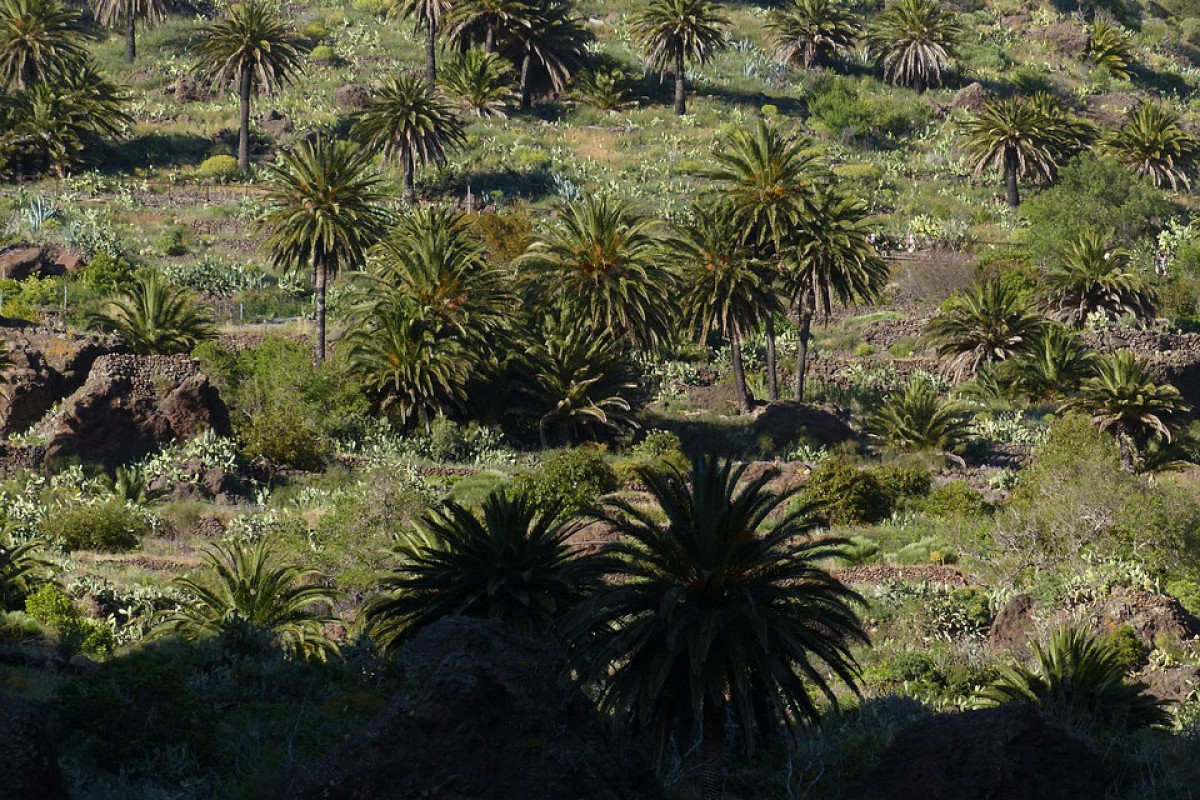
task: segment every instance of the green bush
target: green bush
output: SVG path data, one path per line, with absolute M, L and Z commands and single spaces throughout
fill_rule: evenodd
M 310 61 L 319 64 L 332 64 L 337 61 L 337 56 L 334 50 L 329 45 L 318 45 L 311 50 L 309 56 Z
M 1167 594 L 1174 598 L 1190 613 L 1195 616 L 1200 616 L 1200 587 L 1195 580 L 1187 579 L 1176 579 L 1168 582 L 1166 586 Z
M 162 255 L 171 257 L 184 255 L 188 252 L 191 235 L 190 229 L 182 225 L 172 225 L 156 237 L 153 247 Z
M 270 403 L 251 415 L 238 426 L 238 432 L 242 440 L 244 453 L 250 460 L 263 459 L 275 466 L 311 471 L 321 470 L 333 447 L 316 420 L 304 407 L 283 403 Z
M 1149 654 L 1149 650 L 1130 625 L 1126 624 L 1097 638 L 1101 646 L 1109 648 L 1127 672 L 1134 672 L 1146 663 Z
M 889 517 L 892 511 L 892 498 L 873 472 L 863 469 L 840 458 L 831 458 L 823 461 L 815 468 L 805 485 L 802 497 L 803 501 L 811 504 L 829 519 L 830 524 L 873 524 Z
M 915 507 L 930 517 L 970 517 L 975 518 L 984 516 L 990 512 L 991 507 L 984 499 L 982 494 L 963 481 L 951 481 L 930 491 L 928 495 Z
M 102 251 L 96 253 L 82 271 L 82 279 L 87 286 L 97 291 L 116 294 L 128 292 L 136 282 L 135 268 L 124 258 L 114 256 Z
M 104 503 L 71 505 L 51 510 L 42 523 L 42 535 L 49 541 L 67 551 L 82 550 L 92 550 L 104 552 L 121 552 L 136 548 L 144 537 L 152 534 L 152 527 L 143 512 L 129 507 L 119 500 L 112 500 Z
M 220 154 L 209 157 L 196 168 L 194 175 L 197 179 L 221 182 L 229 179 L 239 174 L 237 159 L 232 156 Z
M 690 461 L 683 452 L 682 440 L 675 433 L 664 430 L 651 430 L 643 440 L 632 448 L 632 455 L 637 459 L 650 464 L 668 464 L 682 471 L 690 469 Z
M 80 610 L 57 585 L 47 584 L 26 599 L 26 614 L 55 633 L 58 638 L 59 647 L 67 656 L 78 652 L 99 657 L 110 655 L 115 644 L 112 629 L 105 623 L 85 618 Z
M 998 280 L 1007 287 L 1010 287 L 1022 296 L 1028 296 L 1039 288 L 1041 278 L 1041 274 L 1034 261 L 1027 252 L 1016 250 L 1003 250 L 985 254 L 980 257 L 976 267 L 977 281 L 982 284 L 992 280 Z
M 616 475 L 597 448 L 583 446 L 555 451 L 534 469 L 518 476 L 515 483 L 517 490 L 526 494 L 543 510 L 557 510 L 566 515 L 572 515 L 594 506 L 601 495 L 615 490 L 618 486 Z
M 904 136 L 924 127 L 930 119 L 930 110 L 923 104 L 912 98 L 880 94 L 867 79 L 860 81 L 842 77 L 828 77 L 815 86 L 814 95 L 808 102 L 809 123 L 815 122 L 825 127 L 830 134 L 836 137 L 849 135 L 855 138 L 891 138 Z
M 884 491 L 894 504 L 898 499 L 923 497 L 929 493 L 931 484 L 931 476 L 927 470 L 916 467 L 888 465 L 881 465 L 872 470 Z

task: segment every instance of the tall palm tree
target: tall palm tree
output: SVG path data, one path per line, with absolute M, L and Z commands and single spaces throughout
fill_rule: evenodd
M 0 84 L 14 87 L 19 91 L 69 74 L 71 67 L 85 58 L 84 33 L 79 12 L 68 7 L 58 0 L 1 0 L 0 5 Z
M 948 372 L 959 379 L 977 372 L 983 365 L 997 363 L 1028 350 L 1041 334 L 1047 323 L 1046 319 L 1036 312 L 1015 288 L 995 278 L 977 285 L 963 294 L 953 296 L 928 324 L 925 334 L 927 340 L 934 345 Z
M 395 573 L 379 580 L 383 592 L 367 603 L 364 612 L 366 626 L 384 648 L 393 648 L 432 623 L 447 617 L 460 616 L 498 619 L 526 636 L 553 635 L 563 615 L 584 598 L 591 583 L 588 567 L 591 557 L 577 554 L 567 541 L 579 524 L 563 521 L 554 510 L 542 510 L 527 495 L 510 496 L 501 490 L 486 497 L 478 514 L 452 501 L 427 513 L 420 523 L 422 531 L 397 548 L 401 562 Z
M 262 245 L 269 250 L 273 263 L 278 267 L 291 270 L 310 270 L 315 285 L 317 338 L 316 362 L 324 362 L 326 346 L 326 288 L 329 277 L 342 268 L 352 268 L 361 263 L 365 253 L 385 232 L 388 219 L 380 189 L 380 177 L 371 168 L 371 153 L 349 143 L 320 137 L 313 141 L 302 142 L 294 149 L 281 151 L 279 164 L 269 166 L 264 199 L 268 207 L 255 222 L 263 236 Z
M 715 4 L 706 0 L 651 0 L 648 4 L 630 18 L 631 31 L 642 46 L 646 64 L 664 75 L 669 71 L 673 73 L 675 82 L 674 111 L 678 116 L 686 113 L 685 79 L 685 62 L 702 65 L 724 44 L 723 29 L 729 23 Z
M 449 62 L 443 72 L 442 81 L 447 92 L 466 113 L 480 117 L 506 117 L 508 105 L 516 98 L 513 79 L 513 67 L 495 54 L 472 48 L 460 54 Z
M 485 53 L 494 53 L 498 44 L 513 28 L 527 26 L 536 4 L 518 0 L 455 0 L 448 23 L 447 35 L 452 42 L 461 47 L 481 44 Z
M 676 234 L 667 245 L 675 263 L 682 292 L 680 306 L 693 334 L 702 338 L 715 329 L 729 338 L 733 376 L 740 404 L 748 413 L 755 404 L 746 383 L 741 344 L 743 337 L 757 329 L 765 318 L 782 311 L 779 294 L 772 287 L 773 280 L 769 269 L 759 261 L 752 259 L 740 240 L 742 232 L 727 209 L 713 204 L 695 206 L 690 217 L 676 226 Z
M 569 0 L 540 0 L 526 6 L 519 21 L 507 27 L 501 52 L 517 66 L 519 74 L 520 109 L 527 110 L 531 107 L 535 84 L 539 80 L 556 92 L 564 92 L 572 75 L 586 62 L 586 46 L 593 41 L 593 36 L 578 17 L 575 4 Z
M 350 134 L 368 149 L 381 153 L 385 162 L 395 157 L 399 158 L 403 172 L 405 201 L 415 202 L 414 174 L 416 165 L 439 164 L 444 161 L 448 149 L 465 144 L 464 126 L 453 107 L 437 88 L 411 75 L 403 74 L 386 79 L 378 91 L 372 94 L 358 114 Z
M 885 80 L 897 85 L 914 87 L 918 92 L 943 83 L 943 72 L 950 67 L 954 45 L 962 30 L 953 13 L 937 0 L 894 0 L 872 22 L 868 29 L 867 40 L 869 47 L 883 67 Z
M 1106 146 L 1124 164 L 1140 175 L 1150 176 L 1156 186 L 1170 185 L 1172 190 L 1191 187 L 1191 176 L 1195 171 L 1200 152 L 1200 142 L 1181 127 L 1179 115 L 1172 109 L 1152 103 L 1143 103 L 1129 113 L 1122 127 L 1105 139 Z
M 264 638 L 283 649 L 290 656 L 323 658 L 339 649 L 322 631 L 334 619 L 316 610 L 321 607 L 331 610 L 338 593 L 313 581 L 320 576 L 316 572 L 289 565 L 280 565 L 268 541 L 262 540 L 255 544 L 217 544 L 202 556 L 207 568 L 205 578 L 180 577 L 173 581 L 186 598 L 176 610 L 164 616 L 156 628 L 156 635 L 178 635 L 190 640 L 214 636 L 227 646 L 239 648 L 253 645 Z
M 1101 357 L 1096 362 L 1095 375 L 1084 380 L 1077 395 L 1062 405 L 1061 410 L 1078 410 L 1091 415 L 1093 422 L 1102 430 L 1110 430 L 1116 435 L 1121 451 L 1121 465 L 1127 471 L 1133 471 L 1138 444 L 1154 437 L 1170 443 L 1173 435 L 1172 427 L 1191 409 L 1175 386 L 1156 383 L 1147 362 L 1129 350 L 1120 350 Z
M 1081 327 L 1091 314 L 1103 314 L 1106 318 L 1114 320 L 1127 313 L 1143 320 L 1153 313 L 1156 298 L 1152 288 L 1141 275 L 1130 271 L 1131 252 L 1121 247 L 1109 248 L 1105 237 L 1093 231 L 1084 230 L 1061 250 L 1055 263 L 1047 269 L 1044 279 L 1044 305 L 1049 316 L 1073 327 Z
M 784 283 L 789 290 L 799 323 L 799 343 L 794 381 L 794 400 L 803 401 L 808 349 L 814 315 L 828 320 L 834 303 L 873 302 L 879 298 L 889 278 L 888 267 L 868 240 L 868 210 L 860 200 L 844 196 L 831 188 L 818 193 L 792 265 L 785 270 Z
M 760 119 L 754 128 L 734 130 L 712 150 L 718 166 L 704 175 L 716 184 L 715 189 L 730 213 L 732 222 L 741 233 L 739 241 L 747 247 L 751 257 L 772 266 L 777 273 L 781 273 L 801 237 L 811 216 L 820 176 L 817 156 L 808 151 L 812 143 L 805 137 L 790 137 Z M 766 317 L 768 394 L 771 402 L 779 400 L 773 315 Z
M 436 84 L 437 76 L 436 55 L 437 37 L 453 8 L 454 0 L 393 0 L 388 6 L 388 17 L 413 20 L 417 28 L 425 33 L 426 75 L 427 85 L 432 89 Z
M 156 273 L 150 272 L 140 276 L 127 293 L 112 298 L 90 319 L 93 326 L 116 331 L 128 347 L 135 353 L 145 355 L 157 354 L 162 355 L 189 353 L 200 341 L 215 338 L 216 331 L 210 316 L 195 305 L 192 294 L 160 281 Z
M 673 310 L 673 278 L 660 259 L 655 221 L 637 212 L 627 201 L 588 196 L 585 200 L 563 204 L 557 222 L 541 231 L 527 252 L 518 259 L 518 267 L 544 297 L 561 298 L 592 332 L 624 339 L 645 350 L 656 346 L 668 337 Z
M 196 69 L 217 84 L 236 86 L 240 102 L 238 166 L 242 172 L 249 171 L 249 125 L 252 97 L 261 92 L 272 92 L 291 82 L 303 65 L 302 57 L 307 47 L 305 41 L 267 0 L 248 0 L 229 5 L 225 17 L 202 28 L 192 51 L 198 59 Z
M 164 19 L 171 6 L 170 0 L 91 0 L 94 11 L 99 22 L 103 25 L 111 27 L 123 26 L 125 35 L 125 64 L 132 64 L 136 57 L 136 38 L 135 23 L 140 20 L 149 28 Z
M 800 510 L 774 517 L 791 495 L 768 490 L 773 471 L 744 481 L 745 468 L 710 457 L 695 461 L 690 476 L 669 466 L 638 471 L 659 508 L 636 507 L 625 500 L 609 501 L 601 516 L 619 536 L 602 551 L 603 566 L 611 577 L 592 599 L 578 607 L 568 628 L 578 646 L 580 676 L 599 685 L 601 707 L 644 727 L 655 740 L 660 759 L 669 737 L 679 729 L 689 742 L 701 739 L 701 798 L 715 800 L 722 795 L 726 721 L 732 716 L 748 748 L 773 720 L 820 718 L 811 693 L 814 689 L 836 704 L 830 673 L 855 688 L 858 672 L 850 645 L 869 641 L 854 608 L 861 598 L 816 565 L 839 552 L 842 540 L 810 538 L 812 525 Z
M 854 13 L 840 6 L 836 0 L 789 0 L 782 9 L 771 11 L 766 24 L 766 29 L 775 46 L 777 56 L 789 64 L 799 64 L 806 69 L 828 63 L 840 53 L 852 48 L 863 21 Z
M 1014 208 L 1020 204 L 1019 182 L 1021 178 L 1040 177 L 1049 180 L 1053 178 L 1063 152 L 1062 130 L 1040 105 L 1022 97 L 990 100 L 981 112 L 965 121 L 962 127 L 965 148 L 973 162 L 976 179 L 990 169 L 998 169 L 1003 177 L 1006 189 L 1006 202 Z

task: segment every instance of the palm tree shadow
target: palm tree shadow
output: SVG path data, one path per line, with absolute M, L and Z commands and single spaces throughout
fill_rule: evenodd
M 455 175 L 445 186 L 446 190 L 459 197 L 465 197 L 469 191 L 476 200 L 477 206 L 488 200 L 488 196 L 494 197 L 498 195 L 506 200 L 516 199 L 535 201 L 561 193 L 562 187 L 555 185 L 561 178 L 544 167 L 522 170 L 517 168 L 508 167 L 494 170 L 472 170 Z
M 174 133 L 151 133 L 132 137 L 120 142 L 106 144 L 97 155 L 95 167 L 102 172 L 117 172 L 140 168 L 159 167 L 180 167 L 197 165 L 210 155 L 214 143 L 212 139 L 194 134 Z

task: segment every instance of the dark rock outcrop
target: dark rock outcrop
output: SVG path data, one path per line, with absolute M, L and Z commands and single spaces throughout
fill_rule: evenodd
M 0 480 L 11 479 L 23 471 L 28 472 L 37 472 L 41 470 L 44 464 L 45 450 L 41 447 L 29 445 L 18 445 L 8 441 L 0 440 Z
M 979 82 L 973 82 L 960 90 L 955 94 L 951 102 L 951 107 L 957 109 L 965 109 L 975 113 L 981 112 L 992 95 Z
M 1034 630 L 1033 612 L 1035 603 L 1032 597 L 1026 594 L 1017 594 L 996 615 L 988 635 L 988 643 L 993 649 L 1020 652 L 1027 650 L 1030 637 Z
M 61 275 L 75 272 L 82 267 L 84 260 L 81 254 L 70 248 L 53 245 L 19 244 L 0 249 L 0 279 L 15 280 L 24 280 L 31 277 L 44 277 Z
M 540 800 L 636 800 L 662 797 L 657 781 L 638 751 L 607 734 L 592 704 L 566 678 L 566 661 L 552 644 L 519 636 L 495 621 L 451 617 L 421 633 L 398 654 L 408 682 L 418 689 L 397 695 L 366 731 L 339 746 L 293 796 L 294 800 L 396 800 L 403 798 L 498 800 L 533 798 Z
M 769 404 L 755 420 L 753 430 L 753 437 L 769 436 L 776 448 L 782 448 L 794 443 L 801 437 L 805 437 L 825 447 L 830 447 L 855 438 L 855 432 L 835 414 L 832 407 L 823 408 L 796 402 L 789 401 Z
M 26 327 L 0 327 L 0 340 L 9 351 L 13 366 L 5 372 L 6 383 L 0 387 L 0 433 L 19 433 L 33 426 L 61 399 L 77 389 L 84 383 L 93 364 L 99 357 L 113 352 L 114 342 L 106 337 L 70 333 L 30 326 Z
M 1008 704 L 1002 707 L 945 715 L 917 724 L 899 734 L 863 785 L 845 794 L 843 800 L 1060 800 L 1095 800 L 1106 795 L 1108 780 L 1100 757 L 1059 727 L 1045 720 L 1035 708 L 1021 704 Z
M 1088 31 L 1081 25 L 1073 21 L 1054 22 L 1046 27 L 1032 29 L 1028 35 L 1030 39 L 1050 43 L 1063 55 L 1073 58 L 1079 58 L 1086 52 L 1089 41 Z
M 277 110 L 273 109 L 262 117 L 259 126 L 264 132 L 277 139 L 285 136 L 294 130 L 294 125 L 291 119 Z
M 356 111 L 364 107 L 371 94 L 368 87 L 356 84 L 347 84 L 338 88 L 333 95 L 333 104 L 339 111 Z
M 39 706 L 6 693 L 0 693 L 0 797 L 10 800 L 68 800 L 54 747 L 46 728 L 47 712 Z

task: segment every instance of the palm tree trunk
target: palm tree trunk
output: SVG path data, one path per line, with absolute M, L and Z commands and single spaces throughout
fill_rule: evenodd
M 240 107 L 240 115 L 238 165 L 240 172 L 249 172 L 249 140 L 250 108 L 252 84 L 252 74 L 249 67 L 243 67 L 239 81 Z
M 794 378 L 794 399 L 798 402 L 802 402 L 804 398 L 806 372 L 808 356 L 808 349 L 811 333 L 811 326 L 815 310 L 815 304 L 813 294 L 811 290 L 806 291 L 800 302 L 799 315 L 799 339 L 796 370 Z
M 779 401 L 775 332 L 775 323 L 773 315 L 768 315 L 766 322 L 766 352 L 768 391 L 768 398 L 771 403 Z
M 486 28 L 484 47 L 484 52 L 490 54 L 494 52 L 495 44 L 495 35 L 496 31 L 494 23 L 489 23 Z
M 1118 442 L 1120 450 L 1120 465 L 1123 470 L 1129 473 L 1134 472 L 1135 463 L 1133 437 L 1128 425 L 1123 423 L 1119 423 L 1116 429 Z
M 415 203 L 414 159 L 411 150 L 406 148 L 401 156 L 403 173 L 403 198 L 407 203 L 411 204 Z
M 541 446 L 544 450 L 549 448 L 549 424 L 550 420 L 549 415 L 544 415 L 539 421 L 538 427 Z
M 134 62 L 136 55 L 135 20 L 135 16 L 130 8 L 127 13 L 125 37 L 126 37 L 124 62 L 129 65 Z
M 1020 205 L 1020 199 L 1018 183 L 1018 164 L 1016 154 L 1010 151 L 1005 153 L 1004 168 L 1004 174 L 1006 193 L 1006 203 L 1014 208 Z
M 684 59 L 682 49 L 676 53 L 675 64 L 675 80 L 674 113 L 680 116 L 684 115 L 686 110 Z
M 745 375 L 740 335 L 736 328 L 732 328 L 729 332 L 731 351 L 731 363 L 736 392 L 742 409 L 748 413 L 752 411 L 754 407 L 753 399 L 748 388 Z
M 522 63 L 520 75 L 520 99 L 519 108 L 524 111 L 529 110 L 531 103 L 530 75 L 532 64 L 532 53 L 527 47 Z
M 327 269 L 323 259 L 318 257 L 314 250 L 313 259 L 313 266 L 315 274 L 315 298 L 316 336 L 317 340 L 315 361 L 318 366 L 324 363 L 326 346 L 326 299 Z
M 721 800 L 723 794 L 724 772 L 724 717 L 723 710 L 706 698 L 703 714 L 701 737 L 700 794 L 701 800 Z
M 436 85 L 436 57 L 437 29 L 431 22 L 427 26 L 425 48 L 426 46 L 426 77 L 428 85 L 432 88 Z

